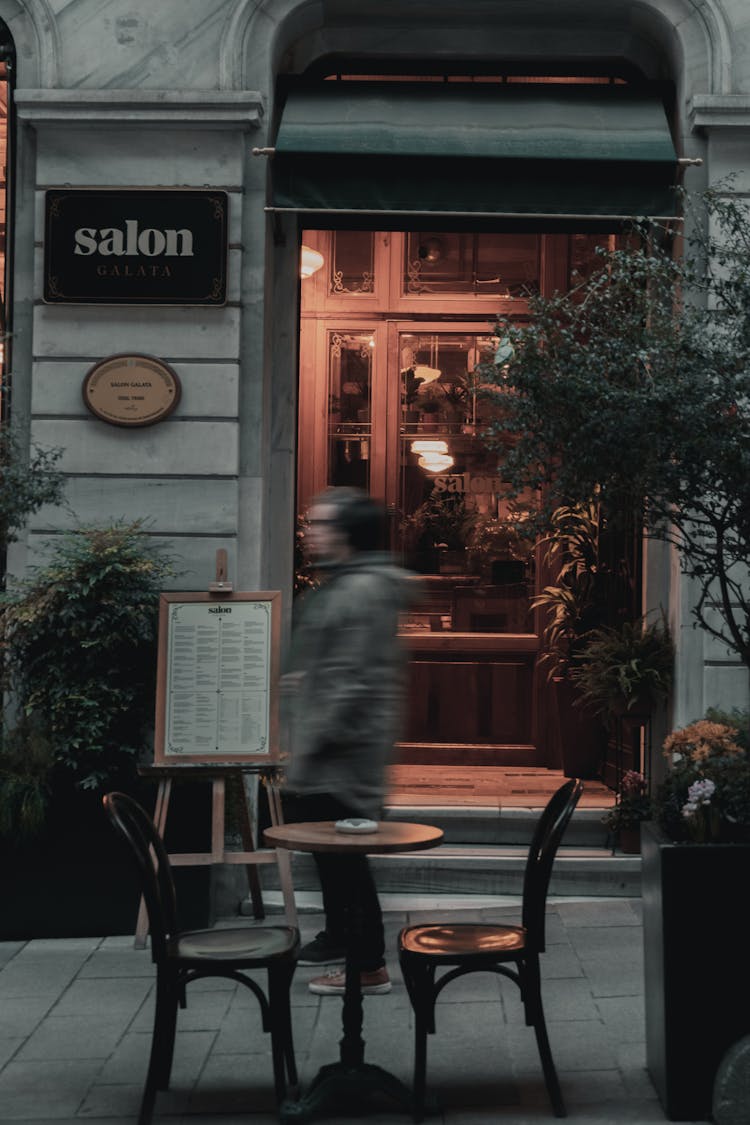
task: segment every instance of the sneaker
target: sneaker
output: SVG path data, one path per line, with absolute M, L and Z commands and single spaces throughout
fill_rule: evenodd
M 339 969 L 330 971 L 324 975 L 311 980 L 308 985 L 309 991 L 319 995 L 343 995 L 345 990 L 345 970 Z M 383 966 L 375 970 L 360 973 L 360 987 L 362 995 L 370 995 L 385 994 L 391 991 L 392 985 L 386 967 Z
M 345 964 L 345 950 L 343 946 L 338 946 L 333 943 L 326 931 L 320 931 L 314 939 L 301 947 L 298 956 L 298 964 L 303 965 Z

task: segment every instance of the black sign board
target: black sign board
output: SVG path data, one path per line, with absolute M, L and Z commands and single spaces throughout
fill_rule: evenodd
M 44 297 L 47 303 L 121 304 L 132 305 L 223 305 L 226 300 L 226 279 L 228 200 L 226 192 L 184 190 L 56 189 L 46 191 Z

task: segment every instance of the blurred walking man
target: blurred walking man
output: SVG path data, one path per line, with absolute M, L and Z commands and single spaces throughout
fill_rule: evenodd
M 386 785 L 386 772 L 400 729 L 405 677 L 405 656 L 397 636 L 399 614 L 414 599 L 413 577 L 397 566 L 382 549 L 385 523 L 383 509 L 365 493 L 353 488 L 332 488 L 315 498 L 307 513 L 306 553 L 320 580 L 319 588 L 308 591 L 298 602 L 299 617 L 295 622 L 289 673 L 284 677 L 285 696 L 289 699 L 290 741 L 285 816 L 294 821 L 336 820 L 354 817 L 381 819 Z M 351 910 L 356 915 L 357 953 L 363 995 L 390 992 L 391 984 L 385 964 L 383 923 L 379 899 L 367 857 L 315 852 L 325 914 L 325 930 L 300 950 L 300 964 L 343 965 Z M 309 989 L 316 994 L 344 994 L 345 974 L 343 967 L 311 980 Z

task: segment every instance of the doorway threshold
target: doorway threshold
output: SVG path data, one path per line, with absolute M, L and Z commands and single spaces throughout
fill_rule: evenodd
M 566 779 L 561 770 L 507 766 L 415 765 L 395 764 L 389 770 L 389 790 L 386 802 L 390 807 L 401 806 L 471 806 L 487 808 L 539 808 L 544 806 L 552 794 Z M 608 809 L 614 802 L 614 792 L 599 779 L 584 781 L 584 790 L 579 803 L 579 808 Z

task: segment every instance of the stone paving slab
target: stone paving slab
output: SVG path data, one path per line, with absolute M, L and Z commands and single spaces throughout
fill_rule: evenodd
M 0 1125 L 135 1125 L 150 1047 L 154 972 L 148 951 L 135 949 L 130 934 L 119 937 L 0 943 Z M 551 1043 L 572 1125 L 660 1125 L 666 1120 L 646 1071 L 640 901 L 621 899 L 550 900 L 547 924 L 547 951 L 542 959 L 543 993 Z M 439 1110 L 428 1121 L 437 1125 L 528 1125 L 552 1120 L 533 1031 L 525 1025 L 517 987 L 495 975 L 473 974 L 446 987 L 437 1006 L 437 1032 L 428 1042 L 428 1083 Z M 188 989 L 188 1009 L 179 1012 L 171 1089 L 158 1095 L 154 1120 L 181 1125 L 269 1125 L 279 1120 L 274 1106 L 269 1040 L 260 1027 L 256 1000 L 233 981 L 203 980 Z M 397 933 L 404 924 L 425 920 L 518 921 L 518 899 L 393 901 L 383 896 L 393 992 L 364 999 L 365 1056 L 409 1083 L 412 1068 L 413 1020 L 395 954 Z M 303 1086 L 326 1064 L 337 1059 L 341 1027 L 341 1000 L 309 994 L 307 982 L 321 970 L 299 966 L 292 995 L 296 1055 Z M 307 903 L 300 915 L 303 941 L 323 927 L 318 905 Z M 376 1104 L 364 1118 L 370 1125 L 397 1125 L 408 1117 Z M 352 1116 L 324 1117 L 332 1125 L 352 1125 Z M 230 924 L 256 925 L 252 918 L 240 918 Z

